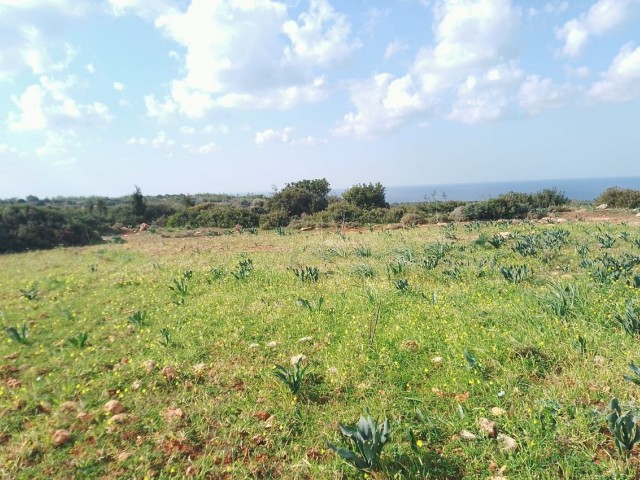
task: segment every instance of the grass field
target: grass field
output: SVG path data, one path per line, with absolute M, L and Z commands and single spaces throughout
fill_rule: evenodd
M 617 451 L 607 425 L 610 400 L 616 396 L 626 412 L 640 393 L 640 387 L 625 379 L 631 362 L 640 362 L 640 231 L 637 226 L 570 222 L 559 225 L 508 224 L 504 222 L 375 232 L 263 232 L 192 238 L 168 238 L 154 232 L 125 237 L 125 243 L 0 256 L 0 314 L 2 327 L 14 327 L 0 342 L 0 478 L 351 478 L 604 479 L 638 478 L 638 449 L 627 459 Z M 354 448 L 340 432 L 339 423 L 354 425 L 365 413 L 390 422 L 391 438 L 382 451 L 377 471 L 361 472 L 341 459 L 328 445 Z M 296 396 L 274 374 L 276 364 L 291 370 L 298 354 L 307 368 Z

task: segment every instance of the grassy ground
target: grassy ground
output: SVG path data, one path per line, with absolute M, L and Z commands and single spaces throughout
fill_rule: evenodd
M 615 317 L 640 296 L 634 277 L 640 273 L 640 233 L 636 226 L 576 223 L 557 225 L 489 224 L 341 234 L 332 231 L 278 234 L 273 232 L 197 238 L 167 238 L 153 232 L 127 237 L 126 243 L 0 256 L 0 311 L 2 327 L 26 328 L 26 345 L 6 334 L 0 344 L 0 478 L 359 478 L 364 475 L 340 459 L 327 445 L 351 446 L 340 434 L 338 423 L 353 425 L 363 413 L 391 421 L 391 439 L 382 452 L 379 471 L 366 474 L 375 478 L 459 478 L 612 479 L 637 478 L 637 450 L 625 462 L 616 450 L 605 421 L 611 397 L 619 398 L 625 411 L 640 394 L 640 387 L 623 379 L 631 361 L 640 361 L 639 338 L 626 332 Z M 274 364 L 289 366 L 292 355 L 304 355 L 308 370 L 296 397 L 274 376 Z M 503 244 L 495 234 L 510 232 Z

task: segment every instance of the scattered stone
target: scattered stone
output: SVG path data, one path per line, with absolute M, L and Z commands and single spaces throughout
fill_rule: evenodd
M 306 356 L 302 354 L 298 354 L 291 357 L 290 360 L 291 365 L 296 365 L 300 362 L 303 364 L 305 364 L 307 360 L 307 358 Z
M 327 373 L 331 375 L 336 375 L 338 373 L 338 369 L 335 367 L 330 367 L 327 369 Z
M 154 371 L 155 367 L 155 362 L 152 360 L 147 360 L 143 362 L 143 366 L 144 368 L 147 373 L 151 373 Z
M 124 406 L 120 401 L 116 400 L 110 400 L 104 405 L 103 409 L 106 413 L 115 414 L 119 414 L 125 411 L 125 407 Z
M 113 424 L 120 424 L 124 423 L 127 419 L 128 415 L 123 413 L 119 413 L 109 418 L 108 423 Z
M 54 432 L 52 436 L 52 441 L 55 446 L 61 446 L 70 441 L 72 437 L 71 433 L 67 430 L 63 429 L 59 429 Z
M 267 347 L 271 348 L 275 348 L 277 346 L 277 342 L 275 341 L 271 341 L 266 344 Z
M 268 420 L 271 416 L 268 412 L 264 411 L 259 411 L 254 414 L 253 417 L 263 422 Z
M 601 355 L 596 355 L 594 358 L 594 363 L 595 363 L 600 366 L 604 365 L 605 361 L 604 357 L 600 356 Z
M 118 454 L 116 458 L 119 463 L 122 463 L 126 461 L 131 455 L 131 453 L 123 451 Z
M 443 357 L 439 356 L 436 356 L 431 359 L 432 364 L 437 365 L 441 364 L 443 361 Z
M 254 350 L 259 349 L 260 345 L 257 343 L 253 343 L 249 345 L 249 349 L 252 350 Z
M 486 435 L 490 438 L 495 438 L 497 432 L 496 423 L 486 418 L 480 418 L 477 423 L 478 423 L 478 427 L 481 432 Z
M 140 233 L 141 232 L 144 232 L 148 230 L 149 229 L 149 225 L 145 223 L 142 223 L 139 228 Z
M 62 413 L 71 413 L 77 411 L 78 406 L 76 402 L 72 401 L 64 401 L 59 407 L 59 412 Z
M 77 418 L 80 422 L 85 423 L 90 423 L 93 421 L 94 417 L 92 414 L 84 412 L 80 412 L 79 414 L 78 412 Z
M 183 416 L 183 411 L 181 408 L 177 407 L 169 407 L 165 412 L 165 416 L 164 414 L 165 419 L 167 422 L 171 422 L 182 418 Z
M 502 444 L 501 450 L 505 452 L 509 452 L 514 451 L 518 449 L 518 445 L 516 441 L 511 437 L 505 434 L 501 433 L 497 437 L 498 442 Z
M 506 415 L 507 411 L 499 407 L 494 407 L 492 408 L 491 409 L 491 413 L 493 416 L 500 417 Z
M 411 352 L 416 352 L 419 348 L 419 346 L 416 340 L 406 340 L 402 343 L 402 347 L 407 350 Z
M 556 223 L 564 223 L 568 221 L 567 219 L 563 218 L 557 218 L 556 221 Z
M 315 227 L 311 226 L 307 227 L 304 227 L 300 228 L 300 231 L 303 232 L 310 231 L 314 230 Z
M 466 441 L 473 441 L 478 439 L 477 435 L 467 430 L 462 430 L 459 435 L 461 439 L 465 440 Z
M 274 415 L 270 415 L 265 422 L 265 428 L 271 428 L 273 425 L 275 421 L 275 417 Z
M 596 210 L 604 210 L 608 208 L 608 204 L 604 203 L 599 205 L 596 207 Z
M 17 351 L 3 357 L 4 360 L 11 360 L 16 359 L 19 355 L 19 351 L 18 353 Z
M 498 236 L 505 240 L 509 239 L 513 236 L 511 232 L 506 231 L 504 232 L 500 232 L 499 231 Z
M 138 379 L 139 380 L 135 380 L 132 384 L 132 389 L 135 390 L 139 390 L 142 385 L 142 381 Z
M 313 337 L 309 336 L 307 336 L 299 339 L 299 343 L 304 343 L 311 342 L 313 341 Z
M 13 378 L 10 377 L 6 382 L 7 387 L 11 389 L 16 388 L 18 388 L 22 386 L 22 382 L 20 380 Z
M 199 378 L 203 377 L 208 366 L 204 363 L 200 363 L 195 365 L 194 365 L 193 369 L 194 371 L 194 375 L 198 378 Z
M 162 374 L 165 379 L 170 380 L 176 379 L 178 375 L 176 369 L 170 366 L 165 366 L 162 370 Z

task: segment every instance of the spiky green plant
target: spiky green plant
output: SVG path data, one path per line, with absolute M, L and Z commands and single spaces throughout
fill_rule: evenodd
M 615 317 L 616 319 L 628 334 L 635 336 L 640 334 L 640 307 L 636 306 L 633 302 L 629 301 L 626 305 L 624 314 L 616 313 Z
M 29 343 L 28 338 L 27 330 L 27 326 L 25 322 L 23 322 L 22 326 L 19 331 L 18 328 L 12 326 L 10 327 L 6 327 L 5 330 L 6 334 L 15 342 L 23 345 L 27 345 Z
M 640 386 L 640 367 L 636 366 L 634 362 L 630 362 L 629 367 L 634 375 L 624 375 L 623 377 L 624 379 L 633 383 L 639 386 Z
M 508 282 L 516 284 L 521 282 L 526 279 L 532 274 L 526 265 L 520 265 L 518 266 L 501 266 L 500 270 L 503 276 Z
M 634 446 L 640 439 L 640 429 L 638 426 L 638 418 L 635 412 L 629 411 L 622 415 L 622 411 L 619 402 L 617 398 L 612 398 L 610 405 L 611 412 L 607 417 L 610 431 L 614 438 L 615 444 L 619 453 L 627 459 Z
M 339 456 L 347 462 L 359 470 L 377 470 L 380 466 L 380 457 L 383 447 L 391 440 L 391 430 L 389 421 L 387 418 L 380 424 L 368 414 L 365 416 L 361 416 L 358 422 L 355 426 L 349 426 L 339 423 L 339 427 L 342 435 L 349 439 L 355 447 L 355 451 L 349 450 L 329 443 L 329 447 Z
M 488 240 L 488 243 L 492 245 L 493 247 L 497 249 L 501 247 L 506 241 L 506 239 L 502 236 L 497 234 L 492 237 L 492 238 Z
M 317 267 L 306 266 L 299 269 L 297 268 L 292 268 L 294 275 L 303 282 L 308 282 L 317 283 L 320 275 L 319 271 Z
M 88 338 L 89 336 L 87 332 L 81 332 L 74 336 L 68 338 L 69 343 L 78 348 L 84 348 L 87 344 Z
M 294 365 L 290 367 L 289 366 L 275 365 L 275 369 L 274 374 L 280 381 L 286 385 L 293 395 L 297 395 L 300 390 L 308 366 L 303 364 L 304 359 L 301 356 Z
M 28 289 L 20 289 L 21 295 L 23 297 L 29 300 L 34 300 L 38 297 L 39 293 L 39 292 L 36 286 L 33 286 Z
M 146 325 L 147 313 L 147 311 L 142 311 L 138 310 L 133 313 L 134 314 L 129 315 L 128 320 L 130 323 L 138 327 L 142 327 Z

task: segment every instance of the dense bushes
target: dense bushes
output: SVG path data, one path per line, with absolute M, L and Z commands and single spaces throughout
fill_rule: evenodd
M 469 203 L 464 207 L 463 212 L 465 219 L 472 220 L 488 220 L 503 219 L 524 218 L 532 212 L 541 213 L 545 213 L 549 209 L 556 206 L 561 206 L 568 203 L 569 199 L 562 193 L 554 189 L 546 189 L 542 191 L 532 194 L 528 194 L 516 192 L 509 192 L 492 199 L 486 201 Z
M 34 249 L 45 249 L 60 246 L 77 246 L 101 242 L 101 234 L 105 229 L 105 225 L 96 217 L 77 210 L 69 209 L 60 210 L 50 207 L 39 207 L 31 205 L 13 205 L 0 208 L 0 253 L 17 252 Z
M 210 204 L 206 205 L 200 205 L 175 213 L 168 218 L 166 223 L 167 227 L 175 228 L 184 227 L 208 227 L 231 228 L 237 225 L 245 227 L 257 227 L 259 223 L 259 216 L 254 213 L 248 208 L 238 207 L 230 205 L 221 205 Z
M 596 204 L 606 204 L 610 207 L 615 208 L 640 208 L 640 190 L 624 189 L 617 187 L 612 187 L 604 191 L 596 200 Z

